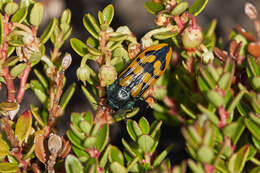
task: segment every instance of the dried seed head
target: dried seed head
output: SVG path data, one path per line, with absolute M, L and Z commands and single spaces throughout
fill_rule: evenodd
M 111 65 L 105 65 L 101 66 L 101 67 L 99 71 L 99 75 L 98 75 L 100 80 L 101 86 L 108 86 L 112 84 L 117 78 L 117 73 L 115 67 Z
M 82 66 L 84 67 L 80 67 L 77 69 L 77 73 L 76 71 L 78 79 L 80 80 L 85 84 L 86 81 L 90 79 L 90 73 L 89 69 L 85 66 L 86 67 Z
M 192 49 L 198 47 L 202 42 L 202 32 L 200 28 L 198 27 L 194 27 L 190 26 L 188 27 L 183 31 L 182 36 L 182 41 L 185 49 Z
M 163 12 L 160 12 L 156 17 L 154 22 L 155 22 L 156 25 L 161 26 L 167 26 L 168 25 L 170 21 L 168 16 Z
M 53 134 L 49 137 L 48 142 L 48 148 L 51 154 L 53 154 L 57 153 L 61 150 L 62 146 L 62 140 L 60 136 Z
M 72 59 L 71 54 L 68 53 L 67 52 L 63 58 L 62 63 L 62 69 L 65 70 L 71 65 Z
M 247 2 L 245 5 L 245 6 L 244 10 L 246 15 L 252 20 L 255 20 L 257 18 L 258 14 L 256 9 L 254 5 L 250 3 Z

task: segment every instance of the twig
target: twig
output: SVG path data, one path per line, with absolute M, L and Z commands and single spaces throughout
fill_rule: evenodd
M 30 69 L 31 71 L 31 66 L 29 62 L 27 62 L 26 68 L 24 70 L 21 76 L 20 77 L 20 85 L 19 90 L 17 96 L 17 102 L 20 103 L 23 98 L 26 88 L 25 86 L 29 75 Z

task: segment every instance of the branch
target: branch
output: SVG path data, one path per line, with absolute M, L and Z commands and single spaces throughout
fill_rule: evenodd
M 29 75 L 30 69 L 31 71 L 31 67 L 30 63 L 27 62 L 27 63 L 26 67 L 20 77 L 20 85 L 19 90 L 17 96 L 17 102 L 20 103 L 23 98 L 26 88 L 25 86 Z

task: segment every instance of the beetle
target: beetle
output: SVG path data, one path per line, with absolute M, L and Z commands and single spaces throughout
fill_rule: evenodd
M 147 48 L 138 55 L 125 70 L 123 70 L 116 81 L 108 87 L 107 92 L 107 103 L 109 107 L 116 111 L 119 110 L 127 110 L 132 109 L 136 101 L 141 98 L 145 98 L 148 95 L 150 87 L 154 84 L 167 68 L 171 59 L 172 55 L 172 51 L 171 46 L 170 48 L 168 44 L 163 43 L 157 44 Z

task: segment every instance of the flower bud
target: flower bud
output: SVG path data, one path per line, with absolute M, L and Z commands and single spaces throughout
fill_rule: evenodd
M 207 63 L 212 63 L 214 59 L 214 55 L 213 52 L 209 51 L 207 51 L 203 53 L 201 57 L 203 62 L 204 63 L 209 64 Z
M 161 26 L 167 26 L 169 23 L 170 21 L 168 16 L 167 18 L 167 16 L 164 12 L 160 12 L 156 17 L 154 22 L 155 22 L 156 25 Z
M 112 84 L 116 79 L 117 77 L 117 73 L 115 67 L 111 65 L 105 65 L 101 66 L 101 67 L 99 71 L 99 75 L 98 76 L 102 87 L 103 86 L 108 86 Z
M 81 67 L 80 66 L 77 70 L 77 75 L 78 79 L 82 81 L 84 84 L 85 86 L 86 79 L 87 81 L 90 77 L 90 73 L 89 69 L 85 66 Z
M 23 36 L 23 41 L 27 46 L 27 44 L 31 44 L 34 40 L 34 38 L 32 34 L 33 33 L 27 33 L 27 34 Z
M 202 42 L 202 32 L 200 28 L 198 27 L 194 27 L 190 26 L 188 27 L 183 31 L 182 36 L 182 41 L 185 49 L 193 49 L 199 46 Z

